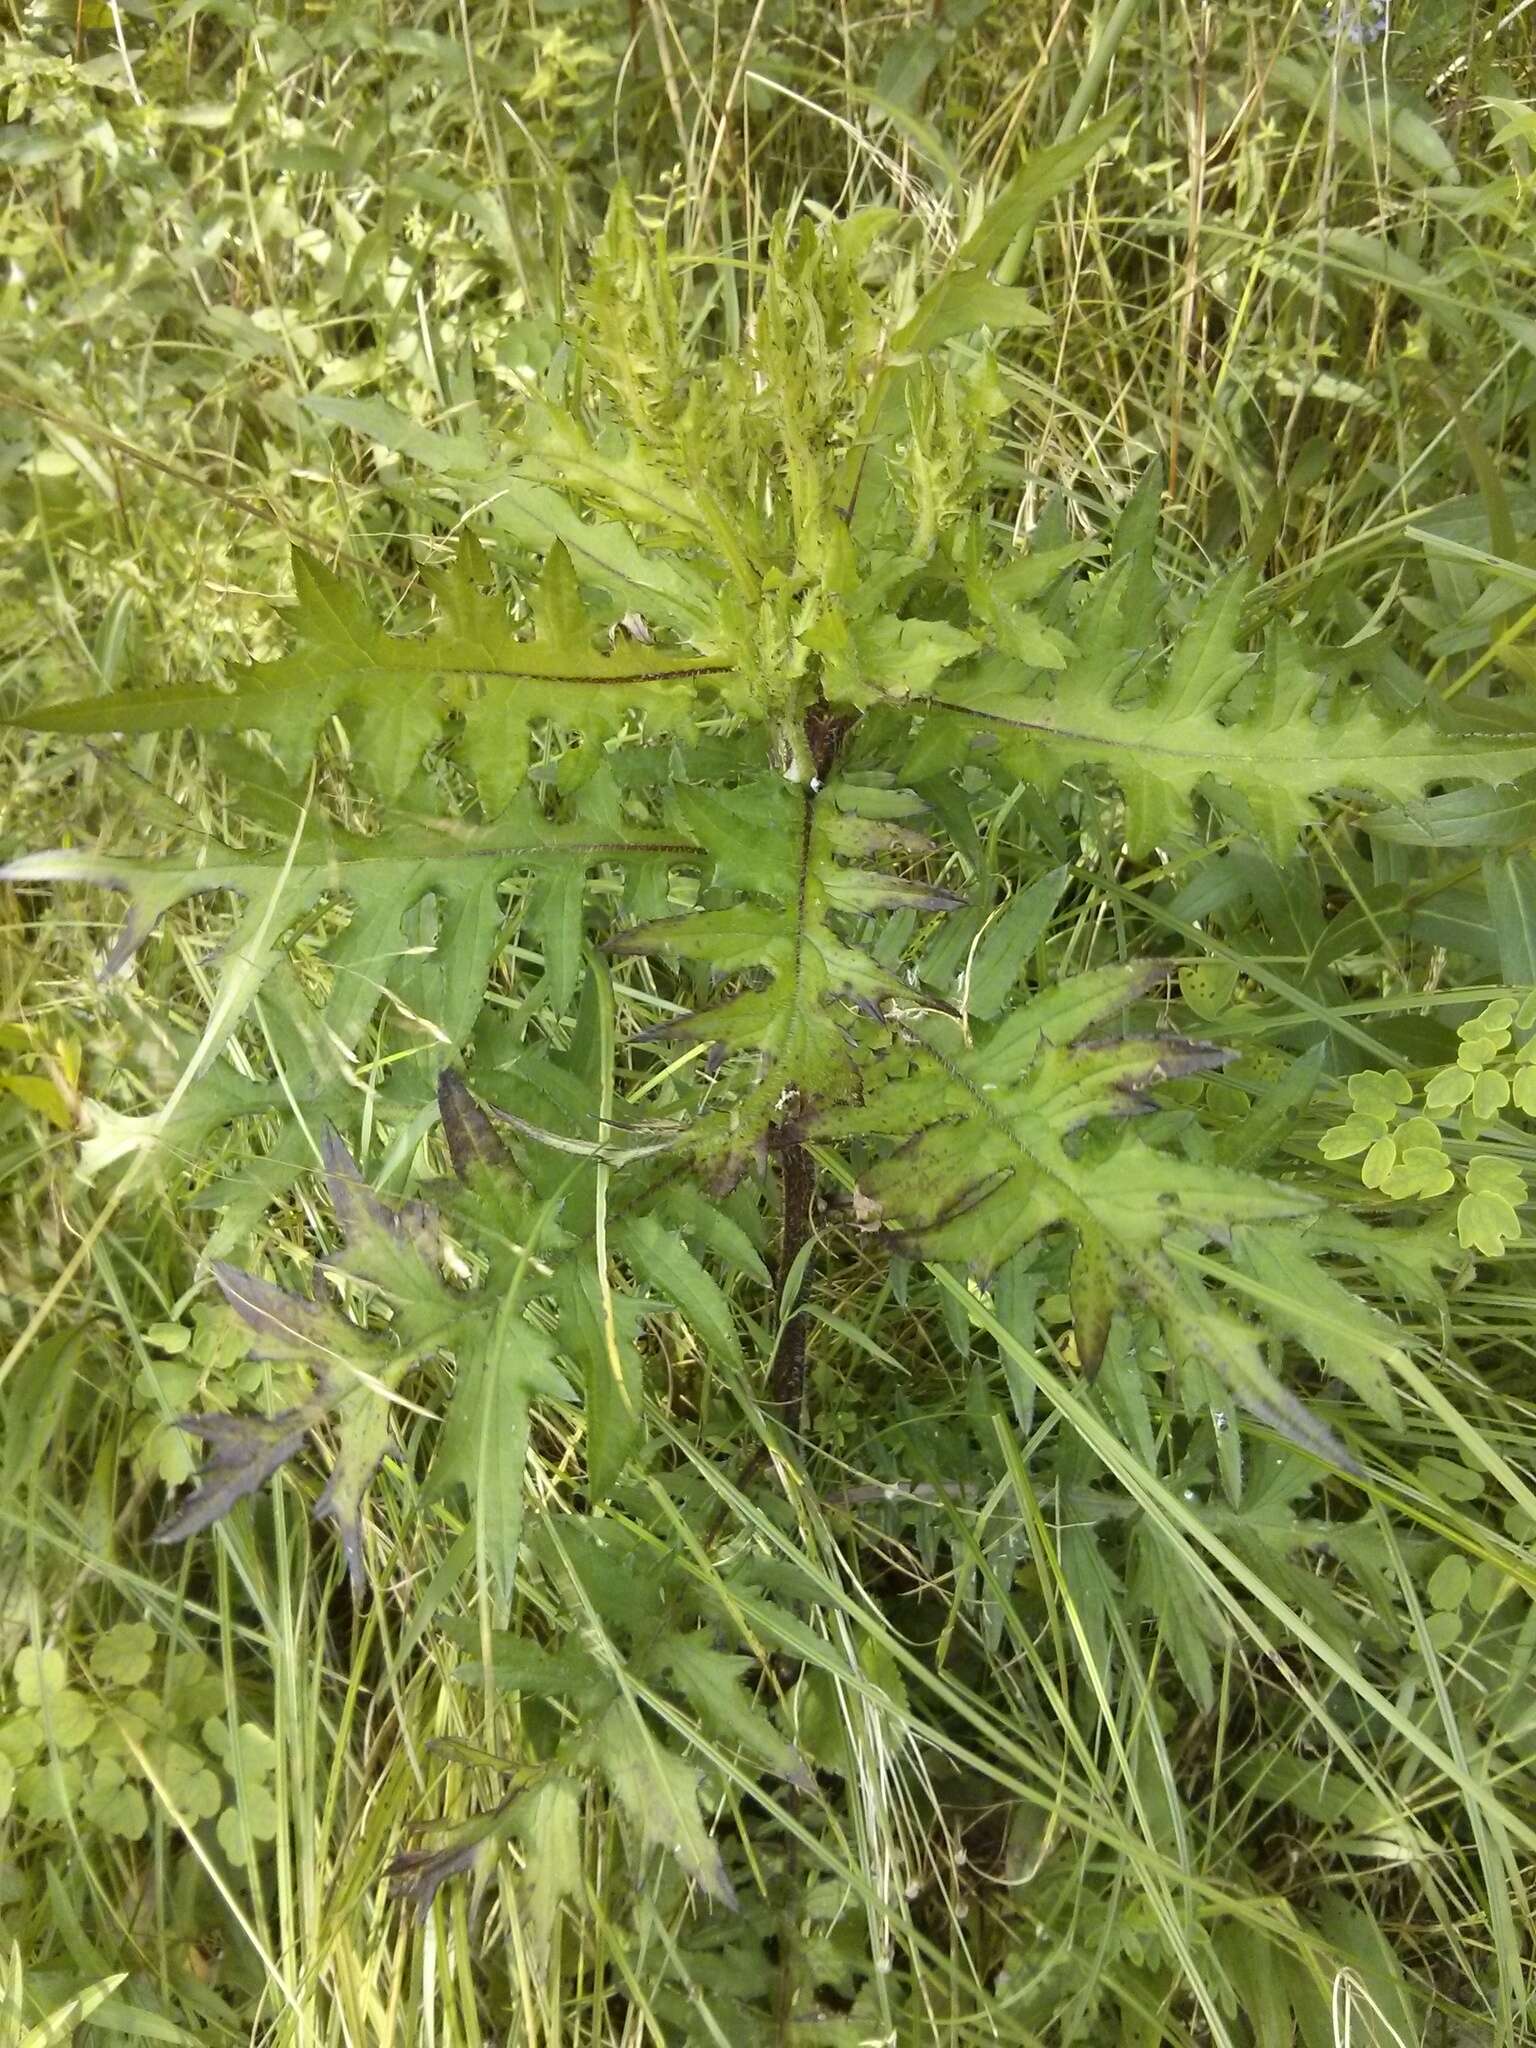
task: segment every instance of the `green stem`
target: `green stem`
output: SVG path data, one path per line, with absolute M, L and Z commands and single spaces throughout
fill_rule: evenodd
M 1119 0 L 1093 47 L 1077 87 L 1053 139 L 1057 145 L 1071 140 L 1077 134 L 1099 94 L 1121 40 L 1140 10 L 1142 0 Z M 993 273 L 999 285 L 1015 284 L 1034 233 L 1036 222 L 1033 218 L 1018 232 Z

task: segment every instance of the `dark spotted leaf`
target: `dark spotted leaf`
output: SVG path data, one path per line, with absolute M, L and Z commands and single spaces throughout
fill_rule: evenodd
M 152 1540 L 157 1543 L 180 1542 L 202 1531 L 223 1517 L 241 1499 L 260 1489 L 273 1474 L 299 1451 L 323 1409 L 308 1405 L 270 1418 L 217 1414 L 184 1418 L 180 1426 L 212 1446 L 212 1455 L 199 1471 L 193 1493 L 155 1529 Z

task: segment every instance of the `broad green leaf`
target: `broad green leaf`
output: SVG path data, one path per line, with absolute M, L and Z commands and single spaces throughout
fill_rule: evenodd
M 611 1302 L 613 1320 L 610 1326 L 598 1294 L 595 1272 L 571 1262 L 562 1268 L 557 1282 L 561 1349 L 581 1367 L 586 1438 L 588 1487 L 593 1498 L 600 1501 L 612 1492 L 642 1440 L 643 1365 L 634 1340 L 633 1302 Z
M 1124 1014 L 1130 1005 L 1167 978 L 1168 964 L 1154 959 L 1096 969 L 1051 981 L 1003 1017 L 986 1041 L 990 1063 L 1023 1066 L 1035 1059 L 1044 1046 L 1066 1046 L 1096 1027 Z
M 1257 1304 L 1268 1323 L 1295 1336 L 1329 1370 L 1348 1385 L 1392 1430 L 1401 1431 L 1405 1421 L 1390 1369 L 1403 1357 L 1401 1334 L 1389 1320 L 1356 1297 L 1317 1265 L 1295 1238 L 1282 1231 L 1242 1231 L 1237 1239 L 1236 1264 L 1262 1285 L 1263 1293 Z
M 1483 876 L 1503 977 L 1518 988 L 1536 983 L 1536 857 L 1525 851 L 1484 857 Z
M 16 1788 L 16 1805 L 27 1818 L 37 1826 L 65 1826 L 77 1811 L 85 1780 L 84 1769 L 78 1756 L 52 1755 L 47 1761 L 35 1764 L 19 1773 Z
M 1128 1591 L 1139 1606 L 1155 1618 L 1161 1638 L 1189 1692 L 1202 1710 L 1210 1710 L 1216 1697 L 1210 1645 L 1224 1643 L 1228 1633 L 1202 1574 L 1191 1567 L 1185 1547 L 1167 1534 L 1153 1517 L 1140 1518 L 1133 1536 Z
M 980 268 L 972 266 L 949 272 L 924 298 L 916 314 L 892 337 L 893 353 L 918 355 L 951 339 L 985 328 L 997 332 L 1048 327 L 1051 319 L 1034 301 L 1033 294 L 1019 287 L 993 283 Z
M 323 1262 L 322 1272 L 362 1283 L 391 1308 L 388 1332 L 363 1329 L 328 1304 L 291 1295 L 255 1276 L 215 1263 L 215 1277 L 246 1326 L 245 1350 L 253 1359 L 298 1362 L 314 1376 L 311 1395 L 274 1417 L 208 1413 L 183 1424 L 214 1447 L 193 1493 L 156 1533 L 159 1541 L 179 1540 L 208 1526 L 262 1484 L 324 1426 L 335 1429 L 335 1455 L 315 1512 L 337 1525 L 356 1594 L 363 1592 L 362 1512 L 367 1489 L 389 1444 L 393 1390 L 404 1374 L 432 1352 L 444 1352 L 456 1362 L 454 1388 L 429 1474 L 428 1496 L 463 1487 L 489 1567 L 504 1597 L 512 1585 L 522 1524 L 524 1476 L 533 1401 L 573 1398 L 554 1362 L 554 1342 L 524 1311 L 528 1297 L 553 1285 L 555 1269 L 534 1259 L 548 1213 L 515 1173 L 478 1104 L 455 1074 L 439 1090 L 449 1151 L 465 1184 L 465 1222 L 490 1233 L 491 1257 L 509 1258 L 493 1292 L 467 1290 L 444 1277 L 444 1227 L 424 1203 L 383 1199 L 368 1186 L 347 1147 L 331 1132 L 322 1145 L 328 1189 L 345 1242 Z
M 863 708 L 883 699 L 899 702 L 933 693 L 939 676 L 978 647 L 974 634 L 942 621 L 879 615 L 855 619 L 844 634 L 833 636 L 827 623 L 820 632 L 806 634 L 806 641 L 823 654 L 822 684 L 829 701 Z
M 204 1720 L 201 1733 L 208 1748 L 236 1777 L 271 1778 L 278 1766 L 281 1754 L 272 1736 L 256 1721 L 246 1720 L 232 1729 L 227 1715 L 213 1715 Z
M 1274 1085 L 1258 1094 L 1247 1117 L 1217 1141 L 1216 1156 L 1222 1164 L 1239 1167 L 1257 1167 L 1275 1151 L 1317 1089 L 1323 1071 L 1325 1050 L 1320 1046 L 1289 1065 Z
M 178 834 L 178 844 L 154 858 L 69 850 L 23 855 L 2 871 L 13 882 L 87 882 L 121 890 L 129 897 L 129 913 L 104 969 L 119 972 L 166 913 L 200 895 L 228 891 L 246 904 L 224 948 L 212 1015 L 220 1021 L 210 1038 L 195 1042 L 208 1067 L 169 1120 L 131 1120 L 100 1110 L 86 1156 L 87 1169 L 99 1172 L 127 1153 L 150 1148 L 165 1157 L 195 1157 L 221 1123 L 264 1113 L 280 1123 L 270 1158 L 292 1163 L 266 1193 L 276 1200 L 295 1177 L 310 1148 L 284 1142 L 296 1129 L 291 1105 L 296 1098 L 321 1116 L 351 1113 L 357 1084 L 353 1065 L 376 1013 L 397 996 L 409 1011 L 424 1010 L 455 1049 L 468 1036 L 481 1007 L 505 919 L 497 894 L 509 877 L 553 867 L 577 871 L 607 859 L 661 860 L 687 851 L 687 843 L 642 833 L 607 842 L 542 818 L 527 793 L 492 827 L 395 815 L 372 837 L 308 815 L 296 839 L 277 836 L 296 822 L 291 804 L 267 807 L 261 789 L 247 785 L 241 798 L 259 807 L 268 843 L 240 849 L 211 839 L 176 805 L 166 805 L 164 823 Z M 329 990 L 318 1005 L 279 977 L 298 929 L 334 898 L 343 898 L 353 914 L 316 950 Z M 279 1038 L 286 1080 L 249 1079 L 215 1057 L 245 1021 L 259 996 L 266 1024 Z M 435 945 L 420 950 L 408 934 L 414 916 L 441 905 Z M 429 1102 L 434 1074 L 421 1073 L 422 1102 Z
M 683 792 L 678 807 L 710 857 L 710 873 L 731 888 L 733 903 L 623 931 L 606 942 L 615 956 L 655 952 L 697 963 L 719 976 L 757 971 L 766 981 L 667 1027 L 673 1036 L 712 1041 L 753 1056 L 757 1074 L 707 1139 L 721 1149 L 723 1179 L 734 1177 L 762 1139 L 787 1090 L 818 1104 L 845 1096 L 858 1084 L 843 1006 L 875 1014 L 884 1000 L 909 997 L 909 987 L 840 935 L 839 914 L 908 905 L 931 910 L 952 908 L 959 900 L 945 890 L 845 864 L 879 851 L 910 852 L 914 836 L 838 808 L 838 784 L 819 790 L 774 779 L 718 799 Z
M 1384 156 L 1395 157 L 1393 172 L 1406 177 L 1416 189 L 1427 183 L 1452 186 L 1460 181 L 1460 171 L 1448 146 L 1400 88 L 1373 80 L 1366 96 L 1342 89 L 1333 64 L 1308 65 L 1288 54 L 1275 57 L 1266 68 L 1267 82 L 1305 109 L 1327 107 L 1330 126 L 1373 167 Z
M 486 457 L 478 436 L 428 428 L 382 397 L 359 399 L 312 393 L 302 401 L 305 410 L 319 419 L 334 421 L 433 473 L 454 476 L 473 476 L 484 473 Z
M 1255 2048 L 1295 2048 L 1296 2032 L 1289 1983 L 1290 1958 L 1281 1953 L 1265 1931 L 1234 1915 L 1220 1921 L 1215 1936 L 1218 1955 L 1236 1991 L 1242 2009 L 1253 2030 Z
M 139 1684 L 150 1671 L 156 1640 L 155 1630 L 147 1622 L 124 1622 L 113 1624 L 94 1643 L 90 1657 L 92 1675 L 105 1684 L 132 1686 Z
M 1190 833 L 1197 792 L 1259 837 L 1277 859 L 1287 858 L 1297 835 L 1327 796 L 1350 793 L 1403 805 L 1448 779 L 1501 788 L 1536 764 L 1536 735 L 1490 736 L 1437 723 L 1425 715 L 1391 716 L 1362 695 L 1337 690 L 1325 714 L 1318 708 L 1322 679 L 1296 642 L 1275 633 L 1258 665 L 1237 646 L 1244 585 L 1235 577 L 1207 599 L 1162 666 L 1153 647 L 1130 652 L 1116 633 L 1096 649 L 1080 629 L 1076 658 L 1055 674 L 1043 674 L 997 654 L 985 657 L 934 691 L 935 708 L 979 721 L 998 736 L 999 759 L 1023 780 L 1050 794 L 1071 771 L 1095 764 L 1109 771 L 1125 795 L 1127 840 L 1138 855 Z M 1096 605 L 1108 617 L 1112 588 Z
M 131 1841 L 141 1840 L 148 1831 L 149 1823 L 148 1805 L 139 1786 L 129 1781 L 114 1759 L 105 1759 L 98 1763 L 84 1792 L 81 1804 L 82 1817 L 101 1832 Z
M 1066 1226 L 1076 1237 L 1071 1302 L 1088 1371 L 1099 1362 L 1116 1298 L 1138 1294 L 1157 1315 L 1177 1362 L 1195 1361 L 1258 1418 L 1346 1468 L 1351 1462 L 1326 1427 L 1284 1389 L 1265 1362 L 1250 1326 L 1212 1303 L 1170 1256 L 1170 1248 L 1230 1243 L 1235 1232 L 1304 1216 L 1318 1205 L 1309 1194 L 1226 1167 L 1189 1160 L 1092 1128 L 1126 1116 L 1156 1082 L 1206 1070 L 1225 1058 L 1218 1049 L 1175 1038 L 1084 1039 L 1083 1033 L 1144 990 L 1165 970 L 1152 963 L 1098 972 L 1056 985 L 971 1046 L 940 1046 L 932 1039 L 896 1051 L 858 1105 L 821 1112 L 813 1127 L 827 1141 L 886 1135 L 900 1141 L 858 1174 L 856 1217 L 903 1255 L 962 1262 L 987 1275 L 1047 1230 Z
M 668 1675 L 698 1713 L 706 1730 L 737 1742 L 752 1757 L 804 1791 L 812 1786 L 803 1760 L 762 1709 L 754 1704 L 741 1681 L 753 1667 L 750 1659 L 716 1649 L 705 1631 L 667 1637 L 654 1654 L 654 1664 Z
M 1470 329 L 1454 294 L 1446 289 L 1441 278 L 1416 261 L 1392 238 L 1341 225 L 1328 228 L 1321 244 L 1322 259 L 1329 270 L 1348 279 L 1386 285 L 1412 299 L 1430 321 L 1441 327 L 1450 338 L 1463 345 L 1471 345 Z
M 1116 1300 L 1116 1275 L 1105 1232 L 1095 1223 L 1080 1223 L 1070 1269 L 1069 1296 L 1079 1368 L 1090 1377 L 1097 1372 L 1104 1354 Z
M 642 1849 L 659 1848 L 675 1858 L 687 1875 L 715 1902 L 734 1909 L 737 1901 L 718 1850 L 705 1827 L 699 1804 L 698 1772 L 662 1746 L 642 1720 L 637 1706 L 622 1697 L 610 1707 L 592 1733 L 591 1756 L 606 1778 Z
M 520 1796 L 513 1810 L 514 1829 L 525 1853 L 518 1893 L 533 1967 L 541 1978 L 548 1975 L 560 1906 L 585 1896 L 579 1787 L 569 1777 L 549 1776 Z
M 1453 1554 L 1441 1560 L 1430 1575 L 1426 1588 L 1432 1608 L 1450 1613 L 1460 1608 L 1466 1600 L 1472 1584 L 1472 1570 L 1465 1557 L 1459 1554 Z
M 1151 1246 L 1176 1227 L 1220 1237 L 1236 1222 L 1297 1214 L 1307 1201 L 1247 1176 L 1155 1154 L 1129 1136 L 1112 1149 L 1068 1149 L 1065 1141 L 1088 1124 L 1132 1114 L 1138 1094 L 1160 1081 L 1220 1064 L 1221 1054 L 1186 1041 L 1146 1037 L 1062 1046 L 1043 1042 L 1026 1065 L 1011 1045 L 1017 1034 L 1006 1026 L 990 1040 L 953 1056 L 898 1058 L 859 1107 L 827 1111 L 816 1126 L 828 1138 L 908 1133 L 899 1150 L 860 1175 L 863 1218 L 879 1222 L 897 1249 L 931 1258 L 959 1258 L 989 1272 L 1049 1226 L 1062 1223 L 1095 1227 L 1115 1246 Z
M 1346 1957 L 1350 1982 L 1346 2007 L 1350 2032 L 1366 2032 L 1367 2027 L 1383 2043 L 1423 2041 L 1430 2026 L 1427 1991 L 1410 1989 L 1389 1920 L 1386 1926 L 1353 1899 L 1333 1893 L 1319 1902 L 1319 1919 L 1336 1953 Z
M 1226 1014 L 1239 983 L 1239 972 L 1234 963 L 1218 960 L 1208 960 L 1182 967 L 1179 978 L 1180 995 L 1204 1022 L 1213 1022 Z
M 918 111 L 925 87 L 944 56 L 945 42 L 936 28 L 926 22 L 897 34 L 885 49 L 875 80 L 874 91 L 880 100 L 914 113 Z
M 585 1711 L 593 1701 L 607 1697 L 613 1690 L 612 1678 L 578 1642 L 566 1641 L 551 1649 L 511 1632 L 497 1631 L 491 1636 L 490 1663 L 468 1662 L 456 1668 L 455 1679 L 469 1686 L 480 1686 L 488 1675 L 494 1685 L 509 1692 L 527 1693 L 544 1698 L 569 1698 Z M 471 1645 L 478 1643 L 478 1628 L 472 1638 L 468 1631 L 460 1631 L 460 1639 Z
M 581 977 L 585 900 L 585 873 L 579 868 L 568 867 L 540 878 L 529 898 L 525 926 L 539 944 L 544 960 L 544 978 L 541 994 L 558 1017 L 569 1014 Z
M 224 1792 L 217 1775 L 200 1752 L 186 1743 L 164 1736 L 153 1736 L 145 1743 L 145 1754 L 157 1792 L 162 1792 L 171 1812 L 181 1821 L 209 1820 L 218 1814 L 224 1802 Z
M 216 1828 L 218 1840 L 230 1862 L 238 1868 L 247 1868 L 258 1859 L 262 1846 L 276 1839 L 281 1819 L 279 1807 L 271 1789 L 261 1781 L 242 1779 L 236 1802 L 225 1806 L 219 1815 Z
M 47 1698 L 55 1697 L 67 1684 L 67 1666 L 63 1653 L 53 1646 L 43 1648 L 27 1645 L 17 1651 L 12 1666 L 12 1675 L 17 1697 L 23 1707 L 37 1708 Z
M 718 612 L 716 587 L 708 575 L 658 551 L 644 551 L 620 521 L 584 518 L 565 492 L 544 483 L 512 477 L 499 482 L 488 513 L 493 525 L 521 548 L 540 555 L 563 546 L 581 580 L 597 585 L 622 605 L 638 607 L 646 617 L 687 637 L 709 633 Z M 705 662 L 700 665 L 709 673 L 725 673 L 725 664 Z
M 997 918 L 985 930 L 977 946 L 966 983 L 966 1006 L 971 1016 L 990 1021 L 1005 1007 L 1025 964 L 1044 935 L 1067 886 L 1070 870 L 1061 866 L 1039 876 L 1017 891 Z
M 1224 704 L 1253 663 L 1254 656 L 1240 652 L 1236 645 L 1243 609 L 1251 584 L 1250 572 L 1242 571 L 1220 582 L 1202 601 L 1186 630 L 1178 638 L 1169 662 L 1166 682 L 1159 696 L 1159 708 L 1167 721 L 1199 716 Z
M 756 1243 L 741 1223 L 697 1188 L 673 1181 L 663 1189 L 655 1214 L 710 1250 L 731 1270 L 755 1284 L 766 1287 L 772 1279 Z
M 1152 1253 L 1138 1261 L 1132 1280 L 1162 1324 L 1170 1349 L 1179 1360 L 1196 1360 L 1220 1381 L 1253 1417 L 1322 1461 L 1353 1473 L 1360 1469 L 1330 1428 L 1278 1380 L 1264 1358 L 1259 1331 L 1226 1310 L 1212 1305 L 1203 1290 L 1187 1283 L 1169 1260 Z
M 1536 786 L 1529 777 L 1498 787 L 1472 786 L 1372 814 L 1366 825 L 1372 837 L 1403 845 L 1441 848 L 1513 846 L 1536 838 Z
M 552 1340 L 522 1315 L 503 1310 L 482 1343 L 466 1342 L 459 1349 L 455 1384 L 431 1468 L 430 1487 L 435 1495 L 461 1485 L 467 1498 L 477 1534 L 477 1550 L 484 1555 L 502 1599 L 508 1598 L 514 1583 L 525 1509 L 526 1464 L 533 1402 L 542 1399 L 570 1400 L 573 1393 L 555 1366 Z
M 421 1202 L 386 1203 L 373 1193 L 343 1140 L 331 1129 L 322 1139 L 322 1158 L 337 1225 L 343 1233 L 343 1246 L 325 1257 L 321 1270 L 364 1282 L 392 1306 L 392 1327 L 409 1349 L 422 1350 L 462 1313 L 461 1303 L 444 1288 L 442 1277 L 442 1243 L 438 1218 Z

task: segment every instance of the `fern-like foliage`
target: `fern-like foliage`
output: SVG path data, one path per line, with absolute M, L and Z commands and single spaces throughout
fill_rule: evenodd
M 298 553 L 293 651 L 237 673 L 234 690 L 132 691 L 34 709 L 25 722 L 56 733 L 263 730 L 295 775 L 308 766 L 327 721 L 339 717 L 367 786 L 398 798 L 434 747 L 446 742 L 475 781 L 487 817 L 499 817 L 523 786 L 537 732 L 599 748 L 629 726 L 686 737 L 711 709 L 769 725 L 795 780 L 813 780 L 815 747 L 806 726 L 817 705 L 849 718 L 882 704 L 914 715 L 918 760 L 951 759 L 980 728 L 1006 774 L 1051 795 L 1072 772 L 1102 768 L 1124 795 L 1127 841 L 1135 854 L 1189 837 L 1200 799 L 1282 859 L 1324 799 L 1340 794 L 1400 804 L 1448 782 L 1501 786 L 1536 765 L 1536 743 L 1423 713 L 1398 714 L 1328 682 L 1327 669 L 1281 621 L 1255 628 L 1252 578 L 1242 571 L 1217 584 L 1184 621 L 1175 615 L 1154 567 L 1156 471 L 1126 515 L 1113 565 L 1078 578 L 1083 549 L 1065 545 L 996 565 L 958 509 L 975 490 L 969 467 L 986 448 L 986 407 L 957 411 L 950 405 L 908 417 L 911 475 L 856 485 L 882 501 L 862 562 L 808 452 L 818 441 L 768 417 L 769 452 L 728 451 L 718 481 L 681 444 L 698 423 L 686 410 L 659 447 L 613 446 L 569 414 L 546 409 L 521 475 L 556 479 L 685 553 L 692 602 L 671 605 L 631 544 L 583 553 L 582 568 L 608 600 L 604 611 L 588 606 L 570 553 L 580 534 L 624 533 L 612 518 L 583 527 L 543 481 L 514 494 L 519 530 L 547 546 L 526 632 L 509 619 L 476 540 L 465 537 L 449 567 L 423 572 L 437 605 L 437 630 L 425 636 L 390 632 L 340 577 Z M 698 407 L 740 427 L 755 415 L 724 366 L 722 391 L 696 384 Z M 618 613 L 635 600 L 679 621 L 680 646 L 651 645 L 644 617 Z M 767 320 L 750 363 L 790 375 Z M 914 505 L 910 488 L 930 464 L 949 481 Z M 947 616 L 928 616 L 934 572 L 943 567 Z M 819 412 L 816 434 L 837 438 Z
M 128 912 L 102 963 L 107 981 L 120 976 L 164 918 L 200 898 L 233 898 L 237 911 L 217 950 L 210 1028 L 200 1035 L 170 1033 L 185 1064 L 197 1064 L 199 1078 L 168 1114 L 127 1115 L 93 1102 L 84 1163 L 94 1172 L 141 1152 L 195 1160 L 226 1125 L 260 1116 L 269 1131 L 261 1168 L 214 1192 L 225 1241 L 235 1243 L 263 1204 L 283 1195 L 314 1155 L 295 1108 L 344 1126 L 355 1109 L 360 1071 L 383 1054 L 383 1098 L 406 1115 L 432 1104 L 439 1072 L 473 1033 L 495 961 L 509 933 L 507 889 L 531 884 L 536 899 L 577 901 L 588 869 L 619 860 L 635 878 L 690 850 L 690 841 L 632 829 L 616 812 L 565 819 L 548 815 L 523 788 L 490 827 L 445 818 L 424 807 L 390 808 L 366 831 L 293 799 L 248 768 L 240 782 L 241 845 L 216 837 L 176 803 L 132 776 L 127 782 L 135 808 L 162 841 L 154 854 L 68 848 L 19 856 L 4 872 L 16 883 L 94 884 L 127 896 Z

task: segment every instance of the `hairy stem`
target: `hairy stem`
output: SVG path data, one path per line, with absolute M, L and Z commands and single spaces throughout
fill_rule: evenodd
M 779 1253 L 775 1281 L 784 1316 L 773 1358 L 770 1376 L 770 1400 L 792 1426 L 798 1424 L 804 1392 L 808 1332 L 803 1306 L 810 1271 L 802 1271 L 794 1302 L 786 1303 L 784 1297 L 802 1252 L 812 1236 L 812 1212 L 815 1188 L 815 1168 L 807 1148 L 797 1142 L 787 1142 L 778 1153 L 782 1203 Z

